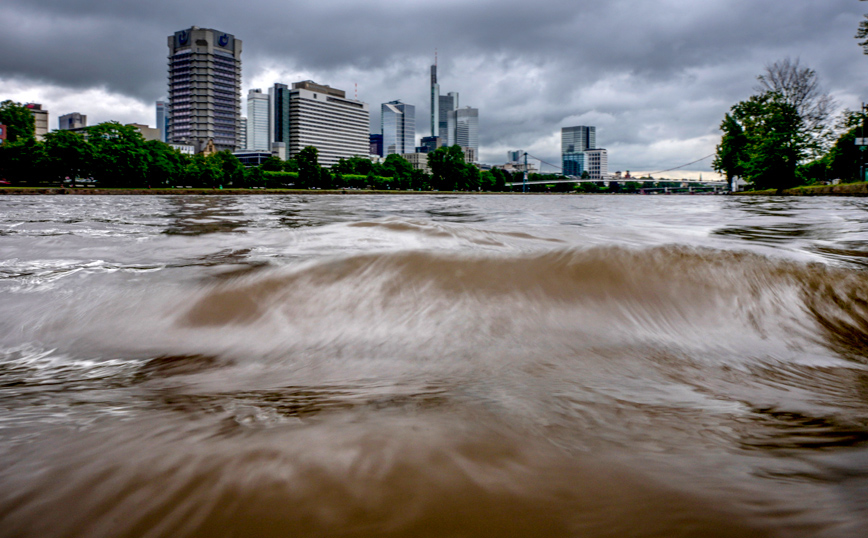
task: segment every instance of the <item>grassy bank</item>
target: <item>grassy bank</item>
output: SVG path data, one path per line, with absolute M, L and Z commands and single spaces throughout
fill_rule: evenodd
M 862 182 L 833 185 L 827 185 L 805 186 L 782 190 L 780 191 L 772 189 L 757 191 L 748 191 L 733 193 L 737 195 L 754 195 L 797 196 L 868 196 L 868 182 Z

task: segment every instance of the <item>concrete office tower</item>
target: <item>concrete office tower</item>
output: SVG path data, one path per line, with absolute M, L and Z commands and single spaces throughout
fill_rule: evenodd
M 346 99 L 344 91 L 310 81 L 293 83 L 290 95 L 290 142 L 288 148 L 289 157 L 295 157 L 304 147 L 311 146 L 318 148 L 319 163 L 324 166 L 330 166 L 337 163 L 340 158 L 348 158 L 354 156 L 368 156 L 370 148 L 369 127 L 370 113 L 368 104 L 354 99 Z
M 49 114 L 47 110 L 43 110 L 41 104 L 35 103 L 29 103 L 25 105 L 30 111 L 33 114 L 35 122 L 34 131 L 36 139 L 42 142 L 44 135 L 48 133 L 48 119 Z
M 507 163 L 516 163 L 523 162 L 523 157 L 524 151 L 520 149 L 518 150 L 511 150 L 507 152 Z
M 454 125 L 453 144 L 457 144 L 463 148 L 468 148 L 472 149 L 474 158 L 478 155 L 478 109 L 467 106 L 456 110 L 451 113 L 452 123 Z
M 60 116 L 58 121 L 59 125 L 58 126 L 60 130 L 67 130 L 83 128 L 87 126 L 87 116 L 76 112 L 71 113 Z
M 602 148 L 592 148 L 584 151 L 585 159 L 585 165 L 590 177 L 590 179 L 598 181 L 603 180 L 608 174 L 608 161 L 607 150 Z
M 584 151 L 595 147 L 596 140 L 595 127 L 591 126 L 562 127 L 562 162 L 563 174 L 569 176 L 580 176 L 585 169 L 585 160 Z
M 247 150 L 266 151 L 271 151 L 270 122 L 269 112 L 270 110 L 270 102 L 269 95 L 262 93 L 262 89 L 252 89 L 248 91 L 247 104 L 247 134 Z
M 381 104 L 381 129 L 383 136 L 383 155 L 413 153 L 415 149 L 415 106 L 403 103 L 399 100 Z
M 238 150 L 238 126 L 241 115 L 241 63 L 242 41 L 229 34 L 213 29 L 204 29 L 194 26 L 188 29 L 178 31 L 167 38 L 169 51 L 168 92 L 169 119 L 167 141 L 176 144 L 192 145 L 198 153 L 212 140 L 216 150 Z
M 156 127 L 160 132 L 160 139 L 163 143 L 167 141 L 168 127 L 168 121 L 169 117 L 168 112 L 168 104 L 163 101 L 156 101 Z
M 246 149 L 247 145 L 247 117 L 241 116 L 239 123 L 239 127 L 238 144 L 240 148 Z
M 276 83 L 269 90 L 269 108 L 270 134 L 272 143 L 284 143 L 287 148 L 290 143 L 290 90 L 287 85 Z

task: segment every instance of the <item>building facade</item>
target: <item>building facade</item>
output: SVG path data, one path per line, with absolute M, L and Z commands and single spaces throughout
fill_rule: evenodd
M 423 153 L 406 153 L 401 155 L 401 156 L 411 164 L 414 169 L 423 171 L 427 174 L 432 173 L 428 165 L 428 158 L 427 154 Z
M 58 122 L 58 129 L 63 130 L 79 129 L 82 128 L 87 127 L 87 116 L 76 112 L 71 113 L 60 116 Z
M 434 151 L 438 148 L 443 146 L 445 141 L 438 136 L 431 136 L 427 137 L 423 137 L 421 140 L 421 153 L 429 153 Z
M 212 29 L 204 29 L 194 26 L 188 29 L 178 31 L 167 38 L 169 51 L 168 102 L 169 116 L 167 142 L 194 146 L 197 152 L 202 151 L 210 140 L 216 149 L 234 151 L 238 146 L 238 127 L 241 115 L 241 63 L 242 41 L 227 33 Z
M 48 129 L 49 115 L 48 110 L 44 110 L 41 104 L 35 103 L 29 103 L 24 106 L 28 108 L 33 115 L 35 124 L 34 127 L 34 133 L 37 140 L 42 141 L 44 137 L 44 135 L 48 133 Z
M 450 115 L 454 129 L 451 145 L 458 145 L 464 148 L 469 148 L 473 150 L 473 155 L 476 156 L 478 152 L 478 109 L 467 106 L 453 111 Z
M 518 163 L 524 160 L 524 151 L 520 149 L 518 150 L 513 150 L 507 151 L 507 163 Z
M 238 144 L 239 148 L 247 148 L 247 117 L 241 116 L 239 123 L 239 127 Z
M 440 118 L 439 109 L 439 85 L 437 79 L 437 70 L 436 59 L 435 64 L 430 67 L 431 78 L 430 97 L 430 112 L 431 134 L 432 137 L 436 137 L 440 136 L 439 125 Z
M 156 101 L 156 127 L 160 132 L 160 139 L 163 143 L 167 141 L 168 125 L 168 121 L 169 117 L 168 112 L 168 104 L 163 101 Z
M 585 152 L 570 152 L 562 154 L 562 173 L 566 176 L 581 176 L 586 169 L 585 166 Z
M 383 155 L 413 153 L 415 148 L 415 107 L 397 100 L 381 104 L 381 130 L 383 137 Z
M 298 154 L 304 147 L 311 146 L 318 148 L 319 163 L 324 166 L 330 166 L 337 163 L 340 158 L 369 155 L 370 145 L 370 113 L 368 104 L 354 99 L 347 99 L 344 91 L 310 81 L 293 83 L 290 93 L 290 139 L 287 149 L 289 159 Z
M 584 151 L 585 159 L 585 165 L 591 180 L 600 181 L 604 179 L 608 176 L 608 161 L 607 150 L 602 148 L 592 148 Z
M 270 100 L 268 94 L 263 93 L 261 89 L 250 89 L 248 93 L 247 102 L 247 131 L 246 135 L 247 139 L 247 150 L 262 151 L 271 151 L 270 122 Z
M 373 133 L 369 135 L 370 149 L 370 155 L 375 155 L 383 158 L 383 135 L 378 133 Z
M 282 143 L 288 146 L 290 141 L 290 89 L 286 84 L 275 83 L 269 90 L 269 103 L 270 135 L 272 143 Z
M 450 146 L 455 144 L 454 135 L 455 127 L 452 113 L 458 108 L 459 96 L 457 92 L 451 92 L 444 96 L 439 96 L 439 103 L 438 112 L 439 116 L 438 129 L 438 136 L 442 139 L 446 141 L 446 145 Z
M 585 170 L 586 161 L 584 153 L 587 149 L 595 148 L 596 144 L 595 126 L 574 126 L 572 127 L 563 127 L 561 131 L 562 143 L 562 174 L 569 176 L 580 176 Z

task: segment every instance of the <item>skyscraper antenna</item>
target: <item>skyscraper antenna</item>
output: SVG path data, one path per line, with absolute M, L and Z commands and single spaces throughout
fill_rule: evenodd
M 435 50 L 435 64 L 433 65 L 437 66 L 438 62 L 438 53 L 436 47 Z
M 358 100 L 358 84 L 356 83 L 354 83 L 355 89 L 354 93 L 355 97 L 355 100 Z

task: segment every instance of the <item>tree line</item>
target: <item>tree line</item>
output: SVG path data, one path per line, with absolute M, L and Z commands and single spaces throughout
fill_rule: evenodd
M 862 163 L 865 155 L 854 139 L 865 137 L 866 115 L 861 111 L 844 110 L 841 114 L 834 116 L 835 103 L 829 94 L 822 90 L 815 70 L 800 65 L 800 61 L 787 58 L 766 66 L 765 72 L 758 77 L 754 95 L 732 106 L 720 125 L 723 135 L 716 151 L 713 167 L 731 182 L 736 178 L 742 178 L 754 189 L 782 189 L 837 180 L 844 182 L 865 181 Z
M 160 141 L 145 140 L 135 127 L 108 122 L 78 131 L 58 130 L 47 133 L 41 142 L 34 137 L 34 116 L 25 106 L 8 100 L 0 103 L 0 124 L 7 125 L 7 141 L 0 149 L 0 178 L 14 184 L 31 186 L 68 183 L 78 184 L 87 183 L 109 188 L 182 187 L 213 188 L 225 187 L 240 188 L 254 187 L 312 189 L 370 188 L 380 190 L 511 191 L 510 183 L 521 180 L 521 175 L 498 169 L 482 171 L 473 164 L 465 162 L 463 150 L 457 146 L 439 148 L 427 156 L 431 174 L 415 168 L 400 155 L 390 155 L 381 163 L 362 157 L 345 158 L 328 168 L 319 165 L 317 148 L 308 146 L 286 161 L 274 155 L 258 166 L 246 167 L 228 150 L 208 155 L 187 155 Z

